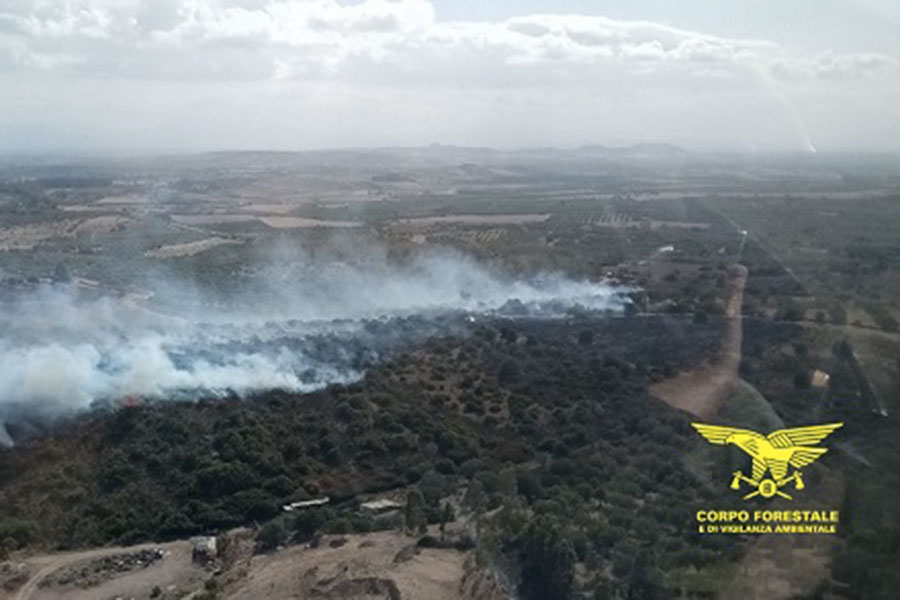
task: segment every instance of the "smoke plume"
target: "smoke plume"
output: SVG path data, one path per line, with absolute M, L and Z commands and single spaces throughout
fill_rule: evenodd
M 233 393 L 241 395 L 277 387 L 300 392 L 358 379 L 366 367 L 385 354 L 435 335 L 459 332 L 478 315 L 557 317 L 578 306 L 587 310 L 619 310 L 626 301 L 623 289 L 604 282 L 577 281 L 548 273 L 525 280 L 511 278 L 458 254 L 429 253 L 401 266 L 382 257 L 353 264 L 344 261 L 312 259 L 304 255 L 271 262 L 215 294 L 168 280 L 157 282 L 155 296 L 146 303 L 109 295 L 87 298 L 76 286 L 41 285 L 7 302 L 0 314 L 0 424 L 23 419 L 47 419 L 130 397 L 146 399 L 189 398 Z M 4 428 L 0 426 L 0 442 L 12 443 Z

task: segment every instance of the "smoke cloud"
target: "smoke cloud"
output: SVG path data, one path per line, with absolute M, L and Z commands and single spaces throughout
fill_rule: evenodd
M 576 281 L 555 273 L 517 280 L 455 253 L 428 253 L 402 265 L 380 257 L 353 264 L 336 260 L 312 260 L 306 255 L 271 261 L 224 292 L 212 294 L 168 279 L 157 282 L 155 298 L 143 304 L 109 296 L 88 298 L 77 287 L 46 284 L 5 303 L 0 318 L 0 424 L 25 419 L 48 419 L 131 397 L 146 399 L 191 398 L 229 394 L 243 395 L 274 388 L 303 392 L 358 379 L 369 365 L 386 354 L 436 335 L 461 332 L 479 315 L 559 317 L 577 307 L 589 310 L 620 310 L 627 301 L 624 289 L 605 282 Z M 0 425 L 0 442 L 10 444 L 12 440 Z

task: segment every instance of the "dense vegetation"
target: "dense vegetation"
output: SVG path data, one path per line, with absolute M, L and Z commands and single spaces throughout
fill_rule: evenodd
M 693 508 L 722 503 L 720 471 L 711 492 L 682 461 L 692 439 L 685 416 L 649 398 L 646 385 L 715 352 L 724 306 L 727 265 L 738 259 L 750 271 L 743 299 L 743 349 L 740 373 L 788 426 L 843 419 L 842 450 L 829 453 L 829 466 L 843 482 L 841 533 L 829 553 L 831 575 L 814 594 L 863 599 L 894 599 L 898 590 L 900 432 L 892 417 L 900 407 L 900 337 L 900 249 L 896 237 L 897 197 L 884 194 L 827 195 L 895 183 L 830 165 L 810 178 L 802 165 L 761 164 L 764 170 L 800 169 L 777 177 L 748 166 L 679 169 L 660 173 L 600 164 L 555 165 L 552 173 L 529 166 L 497 170 L 470 164 L 451 166 L 454 195 L 415 193 L 404 203 L 403 186 L 444 172 L 384 173 L 382 156 L 371 173 L 357 165 L 331 165 L 330 176 L 344 184 L 362 176 L 367 202 L 303 203 L 292 215 L 366 223 L 341 240 L 401 258 L 420 249 L 416 234 L 521 272 L 550 269 L 593 278 L 620 272 L 638 284 L 637 307 L 655 315 L 602 321 L 585 314 L 564 322 L 501 321 L 482 324 L 471 337 L 438 339 L 371 369 L 360 383 L 304 395 L 273 391 L 255 398 L 155 404 L 89 415 L 21 449 L 0 452 L 0 551 L 32 545 L 59 548 L 178 537 L 258 522 L 260 549 L 310 539 L 323 530 L 336 533 L 402 526 L 417 534 L 424 522 L 446 521 L 447 497 L 464 490 L 461 508 L 477 529 L 479 559 L 508 574 L 523 598 L 568 598 L 576 592 L 595 598 L 663 598 L 689 577 L 713 581 L 692 591 L 710 594 L 726 579 L 718 569 L 738 557 L 746 540 L 692 536 Z M 10 177 L 0 188 L 0 212 L 6 227 L 70 217 L 62 208 L 120 194 L 153 194 L 152 212 L 131 212 L 129 230 L 104 232 L 85 240 L 64 237 L 45 241 L 34 251 L 3 252 L 0 267 L 18 279 L 51 276 L 62 263 L 73 276 L 95 278 L 111 286 L 144 286 L 137 276 L 163 267 L 146 250 L 214 235 L 246 236 L 247 242 L 167 263 L 165 268 L 207 290 L 247 283 L 237 274 L 284 241 L 313 257 L 331 242 L 323 230 L 277 232 L 260 223 L 217 224 L 206 231 L 176 227 L 166 213 L 211 210 L 213 200 L 240 196 L 247 177 L 211 170 L 202 157 L 175 167 L 136 166 L 132 183 L 118 171 L 62 172 L 57 166 Z M 548 220 L 499 228 L 452 224 L 418 230 L 397 226 L 393 219 L 454 214 L 547 213 Z M 416 501 L 400 521 L 361 516 L 356 506 L 368 493 L 401 489 Z M 321 168 L 299 155 L 267 157 L 293 173 L 321 176 Z M 334 502 L 287 519 L 280 504 L 324 495 Z M 828 392 L 811 384 L 814 369 L 830 374 Z M 306 189 L 313 179 L 301 179 L 295 187 Z
M 894 491 L 900 483 L 896 475 L 900 472 L 900 428 L 891 416 L 898 409 L 896 400 L 900 395 L 900 342 L 884 337 L 861 338 L 859 345 L 863 349 L 874 343 L 885 364 L 880 366 L 890 375 L 882 381 L 871 382 L 866 371 L 853 369 L 852 358 L 860 349 L 847 341 L 841 330 L 825 331 L 762 321 L 748 321 L 745 326 L 742 374 L 771 400 L 772 405 L 788 424 L 803 424 L 813 421 L 843 421 L 845 425 L 841 435 L 847 444 L 837 455 L 840 477 L 844 477 L 844 495 L 840 502 L 842 536 L 831 565 L 832 577 L 839 583 L 832 588 L 855 600 L 895 598 L 899 580 L 895 561 L 900 545 L 900 515 Z M 828 391 L 810 386 L 808 376 L 812 369 L 822 369 L 831 374 Z M 888 419 L 879 413 L 883 406 L 888 412 Z
M 413 486 L 422 493 L 425 519 L 439 522 L 443 499 L 461 487 L 469 489 L 464 505 L 481 520 L 485 558 L 521 572 L 524 595 L 534 598 L 565 597 L 546 591 L 573 586 L 608 589 L 662 585 L 661 571 L 678 567 L 701 566 L 735 555 L 737 546 L 691 535 L 692 511 L 706 492 L 682 466 L 681 451 L 692 438 L 687 417 L 646 396 L 647 383 L 716 349 L 718 324 L 646 318 L 599 320 L 586 318 L 559 323 L 506 321 L 481 326 L 470 339 L 436 339 L 421 350 L 376 367 L 359 383 L 302 396 L 274 391 L 248 401 L 226 400 L 148 405 L 89 417 L 49 441 L 0 455 L 0 478 L 8 544 L 40 543 L 63 547 L 179 537 L 274 518 L 282 503 L 328 494 L 333 506 L 291 524 L 302 538 L 317 530 L 341 532 L 395 526 L 360 516 L 354 509 L 360 494 Z M 583 562 L 589 574 L 576 582 L 568 569 L 546 571 L 547 564 Z M 664 326 L 682 331 L 659 344 L 652 333 Z

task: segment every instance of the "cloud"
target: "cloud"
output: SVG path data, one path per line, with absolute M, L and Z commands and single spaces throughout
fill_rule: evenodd
M 0 38 L 5 46 L 18 48 L 6 68 L 132 78 L 259 80 L 293 77 L 303 79 L 352 79 L 376 67 L 391 81 L 404 79 L 414 85 L 420 78 L 455 85 L 476 77 L 482 85 L 490 86 L 491 69 L 508 71 L 499 81 L 525 83 L 530 79 L 518 72 L 540 65 L 563 66 L 580 75 L 587 68 L 615 67 L 625 72 L 676 71 L 687 65 L 686 74 L 737 72 L 751 68 L 769 68 L 783 77 L 812 72 L 816 76 L 844 77 L 890 64 L 886 56 L 829 54 L 810 60 L 789 56 L 777 45 L 766 41 L 723 38 L 648 22 L 619 21 L 599 16 L 565 15 L 528 15 L 497 22 L 440 22 L 431 4 L 424 0 L 369 0 L 346 6 L 334 0 L 189 0 L 72 0 L 41 2 L 18 1 L 0 9 Z M 469 69 L 467 64 L 478 63 L 480 68 Z
M 889 55 L 858 52 L 802 54 L 767 40 L 734 38 L 681 29 L 650 21 L 627 21 L 573 14 L 533 14 L 492 21 L 443 21 L 427 0 L 364 0 L 350 4 L 332 0 L 8 0 L 0 4 L 0 85 L 18 90 L 0 101 L 0 133 L 6 133 L 6 146 L 60 138 L 76 145 L 118 136 L 169 150 L 255 146 L 291 149 L 318 146 L 445 142 L 500 145 L 588 143 L 598 141 L 723 141 L 756 147 L 784 145 L 792 136 L 767 141 L 754 138 L 769 96 L 816 94 L 815 110 L 859 125 L 879 110 L 886 141 L 892 124 L 900 124 L 895 108 L 866 106 L 900 86 L 898 61 Z M 710 105 L 723 123 L 717 131 L 709 130 Z M 122 119 L 90 120 L 89 114 L 122 115 Z M 792 107 L 786 116 L 792 123 L 804 117 Z M 228 124 L 246 123 L 250 115 L 254 126 L 238 128 Z M 173 131 L 165 141 L 159 131 Z
M 829 80 L 854 80 L 872 76 L 885 69 L 898 66 L 898 61 L 890 56 L 878 53 L 861 53 L 839 54 L 829 51 L 811 59 L 796 59 L 790 58 L 777 60 L 772 65 L 772 73 L 778 78 L 786 80 L 810 80 L 814 79 Z

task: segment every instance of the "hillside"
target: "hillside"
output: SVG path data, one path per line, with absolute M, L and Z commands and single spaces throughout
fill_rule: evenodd
M 702 359 L 717 348 L 720 324 L 679 324 L 682 334 L 661 345 L 653 332 L 665 324 L 654 317 L 559 321 L 502 320 L 478 326 L 471 338 L 437 338 L 418 350 L 372 369 L 361 382 L 304 395 L 273 391 L 246 401 L 234 400 L 152 404 L 85 416 L 62 430 L 0 455 L 0 472 L 5 534 L 17 546 L 63 548 L 181 538 L 275 518 L 282 503 L 327 495 L 331 506 L 317 511 L 316 523 L 286 521 L 295 531 L 364 532 L 396 525 L 360 516 L 356 505 L 370 493 L 413 488 L 422 492 L 426 520 L 438 523 L 443 500 L 467 488 L 466 511 L 486 514 L 481 531 L 484 553 L 514 576 L 533 559 L 522 553 L 524 538 L 539 534 L 527 522 L 543 523 L 583 568 L 574 584 L 580 587 L 647 585 L 644 575 L 678 567 L 701 567 L 739 553 L 740 547 L 690 535 L 691 514 L 706 492 L 682 466 L 679 450 L 692 438 L 687 416 L 646 395 L 647 382 Z M 632 582 L 639 559 L 641 583 Z M 661 585 L 659 576 L 650 576 L 651 585 Z

